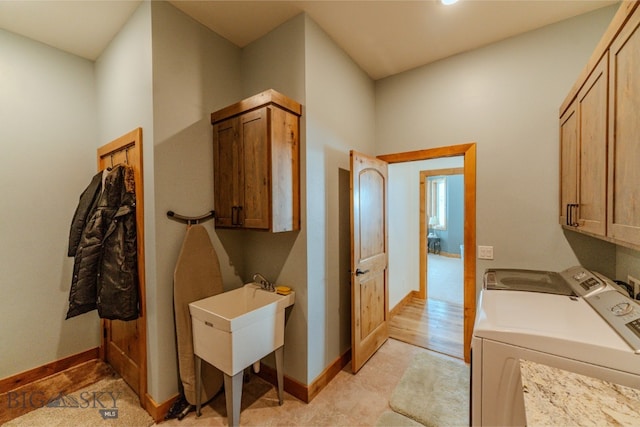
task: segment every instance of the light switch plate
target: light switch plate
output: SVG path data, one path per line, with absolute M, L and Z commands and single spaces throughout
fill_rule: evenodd
M 479 259 L 492 260 L 494 259 L 493 252 L 493 246 L 478 246 L 478 257 Z

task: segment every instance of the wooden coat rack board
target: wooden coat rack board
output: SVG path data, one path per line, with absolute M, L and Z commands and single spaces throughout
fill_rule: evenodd
M 144 198 L 142 148 L 142 128 L 138 128 L 97 149 L 98 159 L 98 171 L 113 167 L 119 164 L 126 164 L 134 170 L 136 201 L 137 252 L 139 287 L 140 317 L 135 321 L 102 320 L 102 334 L 100 352 L 100 357 L 114 368 L 137 394 L 143 407 L 149 412 L 149 402 L 147 398 L 146 333 L 146 305 L 144 239 Z

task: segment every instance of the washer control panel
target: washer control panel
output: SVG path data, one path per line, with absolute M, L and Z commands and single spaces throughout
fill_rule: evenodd
M 606 290 L 584 298 L 606 322 L 629 344 L 636 354 L 640 354 L 640 304 L 615 290 Z
M 575 266 L 563 271 L 560 273 L 564 280 L 568 282 L 578 296 L 586 297 L 606 289 L 607 285 L 606 282 L 590 271 L 580 266 Z

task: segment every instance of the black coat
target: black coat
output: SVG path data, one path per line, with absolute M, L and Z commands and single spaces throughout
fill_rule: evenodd
M 139 316 L 135 198 L 132 168 L 119 165 L 107 174 L 102 187 L 102 173 L 96 175 L 82 195 L 72 223 L 69 241 L 69 253 L 74 252 L 74 270 L 69 298 L 69 307 L 67 319 L 97 308 L 100 318 L 124 320 L 133 320 Z

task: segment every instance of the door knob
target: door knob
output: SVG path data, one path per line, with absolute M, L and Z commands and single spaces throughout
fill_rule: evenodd
M 369 270 L 368 269 L 363 271 L 359 269 L 356 269 L 356 273 L 355 271 L 356 276 L 363 275 L 369 272 Z

